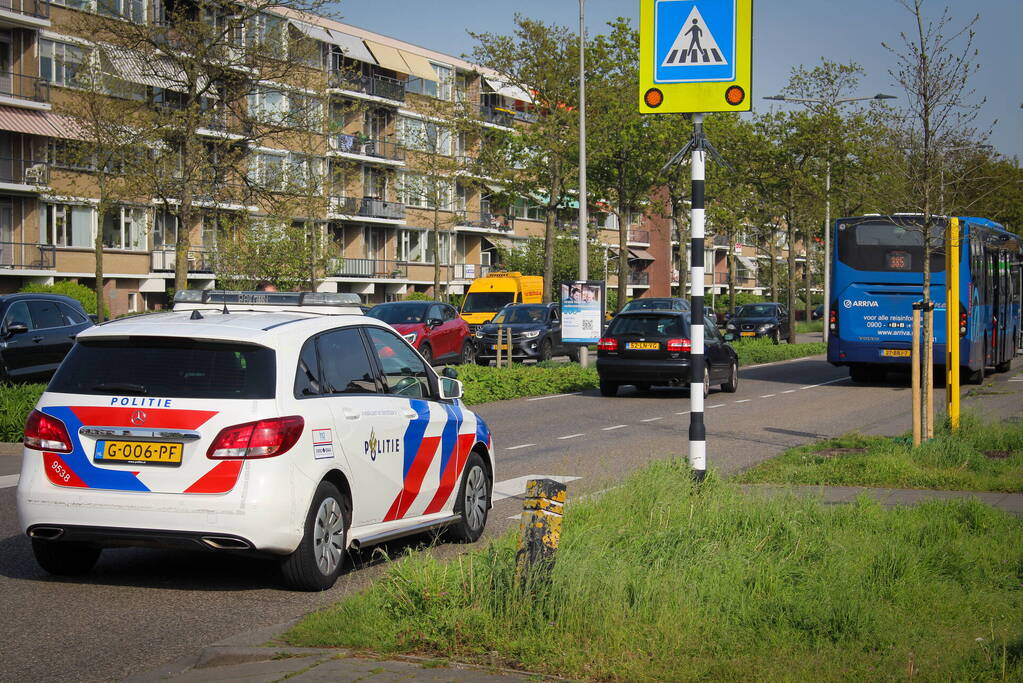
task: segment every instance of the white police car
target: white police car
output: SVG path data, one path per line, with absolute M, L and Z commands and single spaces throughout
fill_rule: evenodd
M 404 339 L 383 322 L 362 316 L 345 295 L 301 293 L 179 292 L 174 311 L 113 321 L 84 331 L 27 420 L 22 472 L 17 491 L 18 513 L 40 566 L 54 574 L 88 573 L 106 546 L 151 545 L 279 555 L 285 583 L 296 589 L 323 590 L 333 585 L 347 550 L 442 526 L 450 538 L 472 542 L 482 534 L 490 506 L 495 459 L 487 424 L 460 404 L 461 382 L 436 373 Z

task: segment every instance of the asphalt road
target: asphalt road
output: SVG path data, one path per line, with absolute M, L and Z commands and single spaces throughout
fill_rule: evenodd
M 93 575 L 83 580 L 54 579 L 34 563 L 28 541 L 17 530 L 12 481 L 20 466 L 19 457 L 0 456 L 0 598 L 5 615 L 0 624 L 0 680 L 109 680 L 147 671 L 220 640 L 287 621 L 364 587 L 385 569 L 380 553 L 365 552 L 332 590 L 316 595 L 280 590 L 273 564 L 213 554 L 134 549 L 106 550 Z M 569 481 L 569 498 L 614 485 L 622 476 L 652 460 L 686 455 L 689 401 L 684 390 L 659 389 L 641 395 L 626 387 L 617 398 L 603 398 L 596 391 L 476 406 L 493 431 L 498 460 L 498 483 L 487 538 L 514 526 L 525 479 L 538 475 L 562 477 Z M 850 431 L 897 434 L 909 428 L 909 393 L 905 379 L 894 378 L 884 385 L 868 387 L 851 384 L 846 373 L 817 358 L 742 369 L 738 393 L 728 395 L 715 388 L 707 400 L 708 466 L 731 473 L 792 446 Z M 964 398 L 964 405 L 996 417 L 1020 413 L 1023 375 L 989 377 L 993 385 Z M 432 551 L 450 557 L 465 547 L 442 544 Z M 408 542 L 389 545 L 385 550 L 392 555 L 417 546 Z

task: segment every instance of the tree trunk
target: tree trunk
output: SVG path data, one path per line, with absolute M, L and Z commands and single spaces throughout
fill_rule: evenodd
M 688 279 L 688 270 L 689 266 L 688 262 L 687 253 L 690 241 L 689 237 L 688 222 L 685 228 L 682 227 L 681 215 L 678 204 L 672 202 L 672 220 L 675 231 L 678 236 L 678 243 L 677 248 L 679 268 L 678 285 L 677 294 L 679 298 L 686 298 L 686 286 Z
M 440 299 L 440 286 L 441 256 L 439 246 L 440 241 L 439 236 L 440 221 L 439 212 L 439 202 L 434 202 L 433 216 L 432 247 L 434 255 L 434 299 Z
M 808 232 L 804 234 L 805 253 L 804 270 L 804 289 L 805 293 L 804 302 L 804 321 L 809 322 L 811 319 L 812 305 L 811 301 L 812 275 L 811 269 L 812 247 L 812 241 L 811 234 Z
M 619 252 L 618 275 L 618 294 L 617 309 L 620 311 L 627 302 L 629 278 L 628 248 L 627 244 L 628 240 L 628 230 L 627 219 L 620 202 L 616 208 L 619 225 Z
M 543 285 L 543 302 L 548 303 L 552 302 L 554 259 L 556 207 L 547 206 L 545 219 L 546 217 L 544 248 Z
M 795 302 L 796 280 L 796 268 L 795 245 L 796 231 L 794 225 L 793 211 L 789 211 L 786 216 L 788 244 L 788 275 L 787 298 L 787 305 L 789 320 L 789 330 L 788 341 L 795 344 Z
M 769 237 L 768 250 L 770 261 L 770 285 L 771 299 L 775 301 L 779 300 L 778 290 L 777 255 L 777 246 L 775 236 L 773 233 Z
M 106 202 L 102 200 L 104 192 L 103 183 L 100 183 L 100 191 L 101 199 L 98 209 L 98 224 L 94 242 L 95 256 L 95 289 L 97 304 L 97 324 L 105 321 L 104 306 L 104 270 L 103 259 L 104 255 L 103 246 L 103 227 L 107 211 Z
M 729 313 L 734 315 L 736 300 L 735 284 L 736 276 L 734 246 L 735 237 L 733 231 L 730 229 L 727 233 L 728 243 L 728 247 L 726 260 L 727 274 L 727 283 L 729 296 L 728 307 Z

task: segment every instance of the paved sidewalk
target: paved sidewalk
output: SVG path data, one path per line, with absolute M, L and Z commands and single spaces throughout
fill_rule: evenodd
M 299 648 L 273 645 L 274 640 L 296 622 L 289 622 L 271 628 L 235 636 L 206 648 L 196 655 L 177 660 L 159 669 L 125 679 L 131 683 L 152 683 L 156 681 L 174 681 L 180 683 L 200 683 L 226 681 L 279 681 L 285 679 L 309 683 L 332 681 L 367 681 L 374 682 L 423 681 L 429 683 L 465 682 L 470 683 L 504 683 L 515 681 L 559 680 L 540 675 L 503 670 L 493 670 L 444 661 L 410 657 L 380 660 L 355 655 L 344 649 Z M 743 485 L 743 489 L 754 495 L 783 495 L 789 493 L 820 498 L 825 504 L 850 503 L 861 495 L 871 496 L 887 507 L 911 505 L 930 500 L 973 498 L 1016 515 L 1023 515 L 1023 494 L 850 487 L 757 485 Z

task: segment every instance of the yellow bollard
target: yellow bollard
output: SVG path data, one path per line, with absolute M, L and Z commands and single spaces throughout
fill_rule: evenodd
M 516 561 L 516 574 L 519 587 L 524 587 L 537 579 L 546 580 L 550 577 L 560 540 L 564 505 L 567 497 L 567 488 L 565 484 L 549 479 L 536 479 L 527 481 L 526 492 L 521 520 L 521 536 Z

